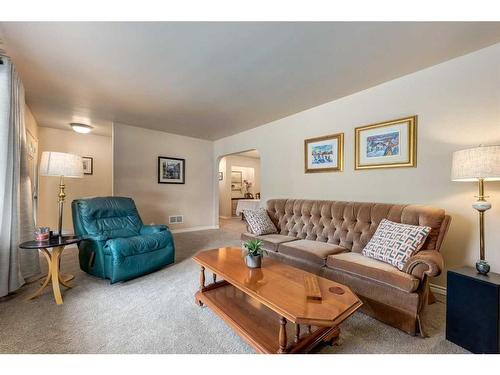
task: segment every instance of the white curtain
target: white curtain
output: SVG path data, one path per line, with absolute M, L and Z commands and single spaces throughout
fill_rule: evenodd
M 10 60 L 6 57 L 2 57 L 3 64 L 0 64 L 0 297 L 14 291 L 24 284 L 24 278 L 31 276 L 40 272 L 38 254 L 34 251 L 20 250 L 18 246 L 21 242 L 28 240 L 33 237 L 34 225 L 31 186 L 28 174 L 28 170 L 25 123 L 24 124 L 25 108 L 24 88 L 21 81 Z

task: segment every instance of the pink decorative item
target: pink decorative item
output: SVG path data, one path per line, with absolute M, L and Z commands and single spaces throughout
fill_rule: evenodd
M 40 242 L 49 240 L 50 234 L 50 228 L 48 227 L 37 227 L 35 230 L 35 240 Z

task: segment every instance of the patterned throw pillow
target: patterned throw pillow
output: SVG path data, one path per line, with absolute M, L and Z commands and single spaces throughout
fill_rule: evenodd
M 362 255 L 388 263 L 402 270 L 408 259 L 422 247 L 431 230 L 431 227 L 402 224 L 383 219 L 380 223 L 375 233 L 369 242 L 362 251 Z
M 243 210 L 244 217 L 246 220 L 253 234 L 258 235 L 277 233 L 277 229 L 269 217 L 267 212 L 265 208 L 260 208 L 256 210 Z

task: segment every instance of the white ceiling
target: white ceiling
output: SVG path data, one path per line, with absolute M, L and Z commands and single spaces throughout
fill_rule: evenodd
M 25 85 L 27 101 L 40 125 L 67 128 L 69 122 L 80 121 L 96 126 L 98 134 L 109 134 L 112 121 L 206 139 L 217 139 L 266 123 L 493 44 L 500 42 L 500 23 L 376 23 L 372 22 L 234 23 L 174 23 L 170 22 L 146 23 L 16 23 L 0 23 L 0 31 Z

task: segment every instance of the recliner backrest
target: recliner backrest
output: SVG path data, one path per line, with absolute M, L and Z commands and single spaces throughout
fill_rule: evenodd
M 97 197 L 93 198 L 76 199 L 72 203 L 72 211 L 75 234 L 80 236 L 85 235 L 96 236 L 101 235 L 110 238 L 124 238 L 138 235 L 143 224 L 134 202 L 131 198 L 123 197 Z

